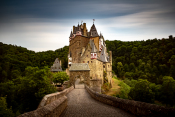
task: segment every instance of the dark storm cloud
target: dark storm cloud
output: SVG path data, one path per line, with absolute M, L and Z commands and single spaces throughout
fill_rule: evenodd
M 87 23 L 87 27 L 89 31 L 92 24 L 92 19 L 96 19 L 95 24 L 99 33 L 101 30 L 104 35 L 105 39 L 113 40 L 115 39 L 125 41 L 129 41 L 146 39 L 161 38 L 166 37 L 171 34 L 175 34 L 175 10 L 174 3 L 175 5 L 175 0 L 111 0 L 1 0 L 0 5 L 0 41 L 10 44 L 14 44 L 26 47 L 32 50 L 39 51 L 50 50 L 50 49 L 54 50 L 69 44 L 69 35 L 73 25 L 77 25 L 82 20 Z
M 87 0 L 50 0 L 52 1 L 44 0 L 27 0 L 29 1 L 23 0 L 15 0 L 17 1 L 11 0 L 8 0 L 1 2 L 1 8 L 0 12 L 1 18 L 9 18 L 9 16 L 19 17 L 19 16 L 43 18 L 58 18 L 62 19 L 67 18 L 92 18 L 90 17 L 97 18 L 102 18 L 109 17 L 126 15 L 142 11 L 147 9 L 164 8 L 174 8 L 173 5 L 174 1 L 153 0 L 149 1 L 143 0 Z M 130 6 L 126 6 L 129 4 L 135 6 L 131 10 Z M 114 6 L 117 4 L 121 5 L 123 6 Z

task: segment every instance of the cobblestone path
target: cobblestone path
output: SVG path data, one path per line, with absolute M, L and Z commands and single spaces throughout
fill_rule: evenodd
M 97 101 L 90 96 L 84 87 L 84 84 L 79 84 L 79 79 L 77 79 L 75 84 L 75 89 L 73 90 L 67 95 L 68 99 L 68 105 L 64 112 L 62 113 L 61 117 L 133 117 L 135 116 L 122 110 L 118 108 L 113 107 L 109 105 L 101 103 L 102 102 Z

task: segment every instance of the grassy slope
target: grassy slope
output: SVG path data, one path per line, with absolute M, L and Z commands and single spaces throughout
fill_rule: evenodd
M 112 85 L 113 87 L 107 92 L 104 94 L 112 96 L 118 94 L 120 91 L 120 86 L 117 85 L 120 83 L 120 80 L 113 78 L 112 79 Z

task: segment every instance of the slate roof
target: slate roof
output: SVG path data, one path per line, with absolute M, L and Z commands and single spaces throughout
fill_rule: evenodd
M 96 37 L 99 36 L 96 29 L 95 25 L 93 24 L 90 30 L 90 32 L 92 35 L 92 37 Z
M 69 71 L 89 71 L 90 69 L 88 63 L 72 63 L 70 67 Z
M 102 49 L 101 53 L 100 58 L 103 62 L 108 62 L 108 56 L 106 54 L 106 48 L 105 45 Z
M 72 37 L 73 33 L 72 35 L 72 31 L 71 30 L 70 37 Z
M 98 51 L 95 45 L 93 40 L 90 40 L 89 43 L 92 49 L 91 50 L 92 53 L 94 53 Z
M 50 71 L 55 72 L 62 71 L 62 70 L 59 59 L 57 58 L 56 57 L 54 64 L 51 66 Z

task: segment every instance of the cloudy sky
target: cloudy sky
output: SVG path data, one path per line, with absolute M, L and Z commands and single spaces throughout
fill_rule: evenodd
M 69 38 L 71 29 L 73 25 L 77 26 L 82 21 L 86 23 L 89 31 L 93 23 L 93 19 L 95 19 L 95 23 L 98 33 L 101 32 L 106 40 L 116 40 L 127 41 L 144 40 L 157 38 L 159 39 L 166 38 L 170 35 L 175 36 L 175 0 L 27 0 L 1 0 L 0 5 L 0 42 L 26 47 L 27 49 L 36 51 L 36 52 L 40 51 L 55 50 L 69 44 Z

